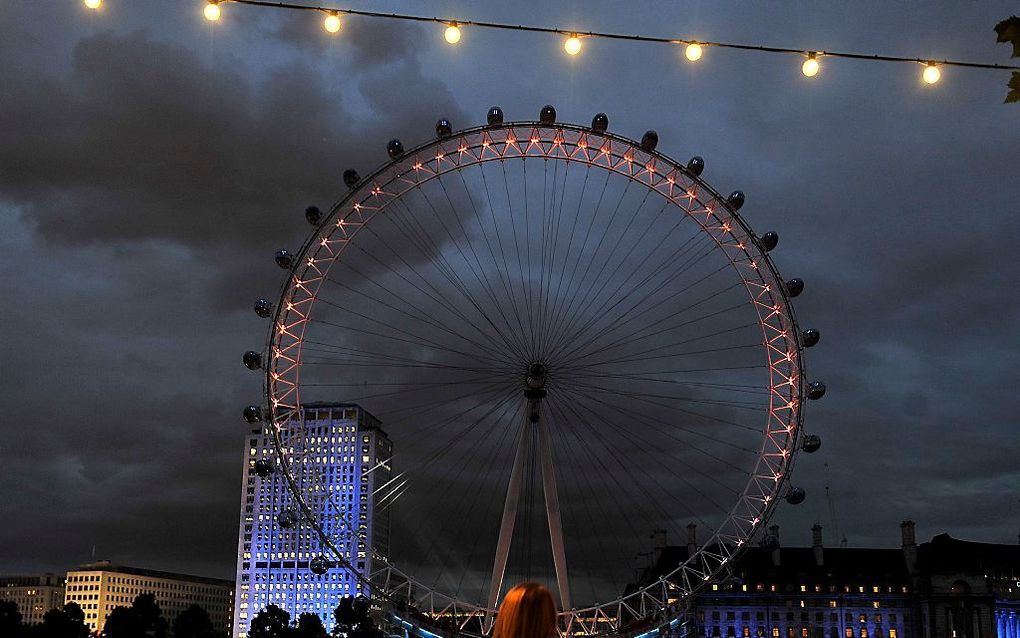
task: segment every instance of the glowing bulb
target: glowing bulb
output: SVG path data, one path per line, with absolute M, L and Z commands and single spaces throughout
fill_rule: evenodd
M 446 29 L 444 35 L 446 41 L 450 44 L 456 44 L 460 41 L 461 37 L 461 31 L 459 27 L 455 24 L 450 24 Z
M 93 9 L 97 9 L 101 6 L 102 0 L 84 0 L 84 4 L 86 8 Z
M 940 80 L 941 74 L 940 70 L 935 64 L 928 64 L 925 68 L 922 75 L 924 82 L 928 84 L 935 84 Z
M 818 72 L 820 67 L 819 63 L 814 54 L 810 54 L 808 58 L 802 65 L 802 73 L 807 77 L 814 77 Z
M 692 62 L 698 61 L 703 55 L 703 50 L 702 46 L 696 43 L 688 44 L 685 50 L 685 55 L 688 60 Z
M 212 21 L 217 21 L 221 15 L 221 11 L 219 6 L 217 2 L 211 0 L 204 9 L 204 15 L 207 20 Z
M 341 21 L 339 15 L 333 13 L 329 13 L 324 20 L 323 26 L 326 31 L 330 33 L 336 33 L 340 31 L 341 27 Z
M 576 55 L 580 52 L 581 48 L 581 43 L 580 39 L 576 36 L 573 35 L 567 39 L 564 44 L 564 49 L 568 55 Z

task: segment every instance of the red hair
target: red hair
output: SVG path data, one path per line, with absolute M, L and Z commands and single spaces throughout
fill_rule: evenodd
M 556 634 L 556 612 L 554 600 L 549 590 L 539 583 L 522 583 L 508 591 L 500 607 L 491 638 L 550 638 Z

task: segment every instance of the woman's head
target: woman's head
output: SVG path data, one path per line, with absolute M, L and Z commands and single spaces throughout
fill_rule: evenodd
M 493 632 L 492 638 L 550 638 L 556 634 L 556 613 L 554 600 L 548 589 L 538 583 L 524 583 L 513 588 L 507 593 L 499 610 Z

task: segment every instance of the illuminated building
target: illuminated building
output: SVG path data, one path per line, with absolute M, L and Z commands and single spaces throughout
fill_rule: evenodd
M 117 565 L 106 560 L 82 565 L 78 569 L 68 572 L 66 578 L 64 603 L 76 602 L 85 613 L 85 622 L 93 632 L 101 632 L 110 613 L 117 607 L 130 607 L 137 595 L 152 593 L 163 615 L 170 624 L 183 611 L 192 605 L 198 605 L 207 611 L 215 628 L 229 628 L 234 594 L 232 581 Z
M 333 552 L 323 546 L 316 530 L 302 515 L 283 472 L 276 466 L 276 455 L 272 435 L 267 428 L 256 428 L 247 435 L 244 455 L 237 567 L 235 613 L 232 636 L 246 637 L 251 617 L 271 603 L 289 612 L 294 619 L 304 612 L 318 615 L 329 630 L 333 625 L 332 612 L 341 596 L 370 593 L 352 571 L 332 561 Z M 303 461 L 301 477 L 314 477 L 319 488 L 303 490 L 306 504 L 313 510 L 325 533 L 361 574 L 371 570 L 371 547 L 385 553 L 389 540 L 389 511 L 375 512 L 374 491 L 391 479 L 391 444 L 377 419 L 356 404 L 305 404 L 303 421 L 291 432 L 281 432 L 282 444 L 295 447 Z M 286 528 L 280 525 L 280 516 L 288 511 L 295 513 L 295 524 Z M 330 557 L 320 573 L 313 571 L 312 562 L 320 556 Z
M 736 561 L 731 575 L 710 585 L 697 596 L 690 612 L 695 636 L 706 638 L 1020 638 L 1020 546 L 960 541 L 944 533 L 918 546 L 912 521 L 902 522 L 900 549 L 822 547 L 822 527 L 814 525 L 812 547 L 782 547 L 777 526 L 771 527 L 761 546 L 751 547 Z M 674 567 L 697 549 L 695 527 L 691 525 L 687 546 L 669 546 L 662 535 L 639 573 L 639 583 L 649 582 Z
M 15 602 L 22 617 L 22 624 L 33 625 L 41 623 L 46 612 L 52 609 L 63 607 L 65 595 L 63 576 L 48 573 L 40 575 L 26 575 L 0 576 L 0 599 Z

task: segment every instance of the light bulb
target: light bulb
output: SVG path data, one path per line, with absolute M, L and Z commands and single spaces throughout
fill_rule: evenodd
M 922 75 L 924 82 L 928 84 L 935 84 L 940 80 L 941 74 L 940 70 L 935 64 L 928 64 L 925 68 Z
M 221 13 L 220 6 L 219 8 L 218 3 L 211 0 L 204 9 L 204 15 L 207 20 L 211 21 L 215 21 L 219 20 Z
M 581 48 L 581 41 L 577 36 L 573 35 L 567 39 L 564 44 L 564 49 L 568 55 L 576 55 L 580 52 Z
M 450 24 L 446 29 L 444 35 L 446 41 L 450 44 L 456 44 L 460 41 L 461 37 L 461 31 L 459 27 L 455 24 Z
M 334 34 L 340 31 L 341 27 L 341 21 L 339 16 L 335 13 L 329 13 L 324 20 L 323 26 L 326 31 Z
M 86 8 L 93 9 L 97 9 L 101 6 L 102 0 L 84 0 L 84 4 Z
M 688 60 L 692 62 L 698 61 L 703 55 L 703 50 L 702 46 L 696 43 L 688 44 L 685 50 L 685 55 Z
M 810 54 L 808 58 L 802 65 L 802 73 L 807 77 L 814 77 L 818 72 L 820 67 L 819 63 L 814 54 Z

